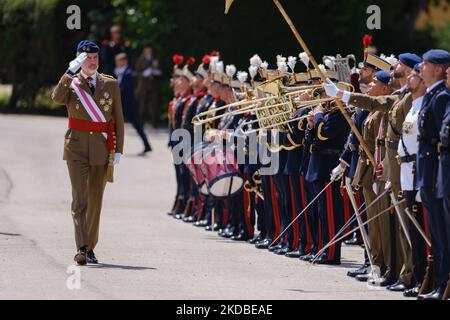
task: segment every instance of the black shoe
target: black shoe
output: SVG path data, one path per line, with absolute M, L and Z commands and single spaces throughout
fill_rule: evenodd
M 211 225 L 206 226 L 205 229 L 207 231 L 219 231 L 220 228 L 218 224 L 216 223 L 212 228 Z
M 265 236 L 264 235 L 260 233 L 258 236 L 249 240 L 248 239 L 248 243 L 252 244 L 256 244 L 256 243 L 261 241 L 264 240 Z
M 86 265 L 86 246 L 83 246 L 78 249 L 77 253 L 74 258 L 74 261 L 76 261 L 78 265 Z
M 195 219 L 193 216 L 190 216 L 183 218 L 183 221 L 187 223 L 192 223 L 196 220 Z
M 274 244 L 268 247 L 268 249 L 270 252 L 274 252 L 275 250 L 283 248 L 283 244 L 279 243 L 280 244 Z
M 199 227 L 205 227 L 209 225 L 209 224 L 207 220 L 201 220 L 196 222 L 195 221 L 194 226 Z
M 298 249 L 299 250 L 290 251 L 285 254 L 286 257 L 293 258 L 300 258 L 300 256 L 302 256 L 304 252 L 302 250 Z
M 364 265 L 359 268 L 355 270 L 347 272 L 347 276 L 355 278 L 355 277 L 359 275 L 363 275 L 368 274 L 368 269 L 366 265 Z
M 87 252 L 86 257 L 87 263 L 96 264 L 98 264 L 98 261 L 93 251 L 94 250 L 91 250 Z
M 178 220 L 182 220 L 184 218 L 184 214 L 182 213 L 178 213 L 180 214 L 175 214 L 174 217 Z
M 365 274 L 359 274 L 355 276 L 355 278 L 357 281 L 364 282 L 368 282 L 370 277 L 370 279 L 371 279 L 369 274 L 367 273 Z
M 370 278 L 368 281 L 371 285 L 376 286 L 386 287 L 390 286 L 395 283 L 395 281 L 391 279 L 384 277 L 382 277 L 377 279 L 373 278 Z
M 231 240 L 236 241 L 247 241 L 249 238 L 246 234 L 242 233 L 239 234 L 231 237 Z
M 427 294 L 419 294 L 417 298 L 419 300 L 442 300 L 445 288 L 440 287 Z
M 299 257 L 300 260 L 309 262 L 309 260 L 310 262 L 313 258 L 314 260 L 315 254 L 311 253 L 309 254 L 303 255 Z
M 226 228 L 224 232 L 224 237 L 227 238 L 232 238 L 234 235 L 235 237 L 235 235 L 232 230 L 233 229 Z
M 280 255 L 285 255 L 289 252 L 292 252 L 292 249 L 287 246 L 284 247 L 278 250 L 274 251 L 275 254 Z
M 359 237 L 358 233 L 355 232 L 353 235 L 352 239 L 350 239 L 343 242 L 347 245 L 359 245 L 363 244 L 363 243 Z
M 394 284 L 387 287 L 387 290 L 395 292 L 403 292 L 411 288 L 412 287 L 404 284 L 405 283 L 398 282 Z
M 314 264 L 323 265 L 339 265 L 341 264 L 340 260 L 328 260 L 326 254 L 322 254 L 321 256 L 317 258 L 314 262 Z M 312 258 L 311 263 L 313 260 Z
M 272 241 L 271 239 L 265 239 L 261 241 L 256 243 L 255 246 L 258 249 L 268 249 L 268 248 Z
M 410 289 L 408 289 L 403 292 L 403 296 L 406 297 L 417 298 L 420 293 L 420 285 L 416 285 L 416 286 Z

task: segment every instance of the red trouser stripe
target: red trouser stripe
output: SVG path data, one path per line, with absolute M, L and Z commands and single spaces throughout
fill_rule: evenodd
M 327 208 L 328 224 L 329 239 L 327 240 L 331 240 L 334 236 L 335 234 L 334 221 L 334 216 L 333 201 L 332 186 L 329 186 L 326 191 Z M 334 260 L 335 250 L 335 245 L 332 245 L 329 249 L 328 255 L 328 259 L 330 260 Z
M 307 240 L 307 245 L 305 249 L 304 247 L 305 252 L 309 252 L 311 250 L 312 244 L 312 239 L 309 227 L 308 220 L 308 216 L 309 210 L 306 210 L 303 214 L 304 219 L 306 228 Z M 301 191 L 302 203 L 303 205 L 302 210 L 307 206 L 306 193 L 305 191 L 304 180 L 303 176 L 300 176 L 300 183 Z
M 299 212 L 297 206 L 296 208 L 296 203 L 292 185 L 292 176 L 289 176 L 290 200 L 291 198 L 292 208 L 292 220 L 294 220 Z M 298 249 L 299 235 L 299 221 L 297 218 L 293 224 L 293 230 L 294 234 L 293 239 L 293 247 L 294 249 Z
M 272 207 L 273 211 L 273 215 L 275 226 L 275 238 L 277 238 L 279 236 L 280 232 L 280 218 L 278 208 L 278 204 L 276 194 L 276 190 L 273 182 L 273 178 L 271 176 L 270 180 L 271 190 Z

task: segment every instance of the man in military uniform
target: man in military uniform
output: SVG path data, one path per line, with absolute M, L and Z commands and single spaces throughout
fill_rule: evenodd
M 427 86 L 427 92 L 424 97 L 419 116 L 419 147 L 417 159 L 417 180 L 421 198 L 427 211 L 427 219 L 431 235 L 432 251 L 435 265 L 436 281 L 436 289 L 427 294 L 422 294 L 417 297 L 423 300 L 438 300 L 442 299 L 449 277 L 450 264 L 449 245 L 449 221 L 448 198 L 449 194 L 448 171 L 448 118 L 446 110 L 450 97 L 445 81 L 446 76 L 445 72 L 450 63 L 450 53 L 444 50 L 431 50 L 424 54 L 420 69 L 422 78 Z M 439 158 L 438 151 L 438 145 L 439 141 L 441 145 L 441 153 Z M 444 122 L 444 116 L 447 116 Z
M 399 55 L 399 60 L 395 66 L 393 77 L 398 79 L 402 88 L 398 91 L 394 92 L 391 96 L 386 96 L 374 98 L 359 94 L 351 94 L 348 92 L 340 92 L 337 96 L 345 102 L 360 106 L 364 109 L 371 111 L 374 110 L 389 114 L 387 123 L 382 122 L 382 125 L 386 125 L 385 155 L 380 170 L 381 178 L 392 191 L 396 199 L 400 194 L 400 167 L 397 161 L 397 150 L 402 128 L 403 122 L 412 104 L 411 94 L 407 92 L 407 78 L 416 64 L 421 62 L 421 58 L 414 54 L 408 53 Z M 404 231 L 401 227 L 400 221 L 398 224 L 400 239 L 400 248 L 402 269 L 397 283 L 388 288 L 393 291 L 403 291 L 412 287 L 413 283 L 412 278 L 412 271 L 411 248 L 408 242 Z M 399 205 L 400 219 L 406 220 L 407 218 L 404 213 L 405 205 Z
M 116 25 L 111 27 L 110 32 L 110 40 L 104 40 L 102 43 L 101 57 L 100 62 L 101 62 L 101 66 L 100 70 L 105 74 L 112 76 L 114 76 L 115 62 L 115 58 L 118 54 L 122 53 L 126 53 L 130 58 L 129 41 L 122 41 L 122 28 Z
M 399 161 L 401 168 L 401 173 L 400 177 L 401 183 L 401 189 L 406 200 L 407 207 L 411 213 L 419 223 L 421 228 L 425 231 L 425 213 L 420 203 L 416 199 L 417 192 L 414 185 L 415 175 L 415 165 L 418 146 L 417 135 L 418 137 L 418 114 L 421 107 L 426 89 L 425 84 L 420 76 L 419 64 L 417 64 L 414 70 L 408 78 L 408 87 L 411 94 L 412 102 L 412 106 L 407 115 L 403 124 L 402 134 L 398 148 Z M 425 241 L 416 228 L 411 223 L 409 228 L 412 246 L 412 251 L 413 269 L 415 284 L 413 288 L 404 291 L 404 296 L 409 297 L 418 297 L 423 281 L 424 283 L 425 271 L 427 262 L 426 247 Z
M 136 63 L 135 70 L 137 78 L 137 92 L 139 103 L 139 113 L 141 121 L 144 123 L 148 121 L 151 125 L 156 126 L 158 121 L 159 114 L 158 97 L 158 79 L 161 75 L 161 71 L 159 67 L 159 61 L 154 57 L 152 45 L 147 44 L 144 48 L 142 55 L 139 58 Z
M 120 156 L 123 152 L 124 136 L 124 124 L 119 86 L 117 81 L 113 78 L 97 72 L 99 47 L 91 41 L 81 41 L 77 48 L 77 58 L 71 62 L 67 71 L 62 77 L 52 94 L 52 99 L 57 103 L 66 105 L 69 116 L 69 128 L 65 135 L 64 158 L 67 162 L 72 188 L 72 203 L 71 210 L 74 223 L 76 246 L 78 251 L 74 259 L 78 264 L 83 265 L 87 263 L 98 263 L 94 250 L 98 242 L 100 215 L 104 190 L 107 180 L 108 166 L 119 163 Z

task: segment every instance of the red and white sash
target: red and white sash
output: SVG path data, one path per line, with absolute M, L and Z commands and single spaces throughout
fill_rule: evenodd
M 80 80 L 76 77 L 71 81 L 71 87 L 80 100 L 84 108 L 93 122 L 107 122 L 105 117 L 96 103 L 91 94 L 86 92 L 85 90 L 81 88 L 80 84 Z M 106 140 L 107 138 L 107 133 L 102 133 Z

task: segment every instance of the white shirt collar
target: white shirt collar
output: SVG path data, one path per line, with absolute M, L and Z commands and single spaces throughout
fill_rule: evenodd
M 406 92 L 408 88 L 407 85 L 405 85 L 399 90 L 403 93 L 405 93 Z
M 419 110 L 422 105 L 423 100 L 424 96 L 420 96 L 422 97 L 419 97 L 414 100 L 413 99 L 412 105 L 412 109 L 414 109 L 414 111 L 417 107 L 417 110 L 418 108 Z
M 96 87 L 97 75 L 97 73 L 94 73 L 91 77 L 93 80 L 91 82 L 94 86 L 95 87 Z M 84 71 L 81 71 L 81 74 L 84 79 L 87 79 L 89 76 L 84 73 Z
M 436 82 L 428 88 L 427 89 L 427 93 L 429 93 L 438 86 L 442 83 L 444 82 L 444 80 L 440 80 Z
M 117 76 L 122 75 L 125 71 L 127 67 L 128 66 L 125 66 L 121 68 L 115 68 L 115 73 Z

